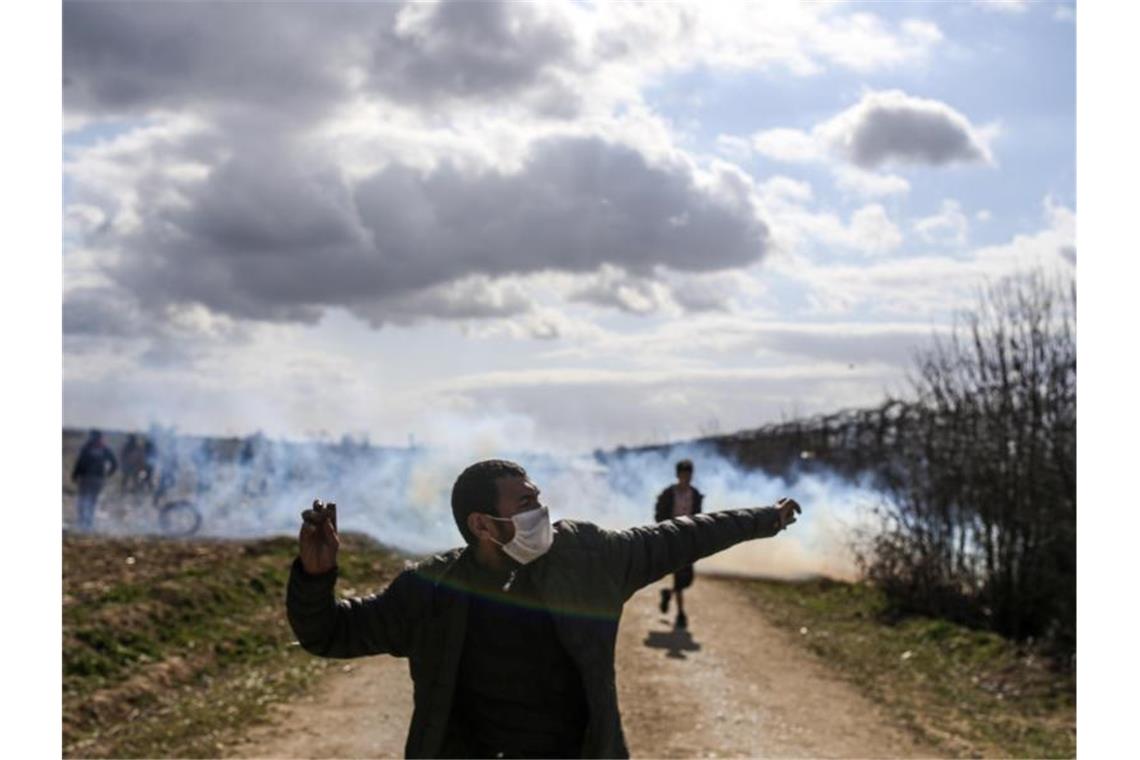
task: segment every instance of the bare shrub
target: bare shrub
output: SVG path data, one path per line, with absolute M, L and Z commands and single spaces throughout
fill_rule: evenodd
M 982 291 L 976 311 L 962 315 L 951 334 L 919 357 L 913 383 L 917 399 L 906 411 L 908 419 L 891 452 L 884 452 L 883 480 L 892 498 L 881 510 L 882 528 L 861 557 L 866 576 L 883 587 L 900 610 L 942 615 L 985 625 L 1015 638 L 1044 637 L 1069 652 L 1075 648 L 1076 570 L 1076 355 L 1075 286 L 1036 272 L 1003 281 Z

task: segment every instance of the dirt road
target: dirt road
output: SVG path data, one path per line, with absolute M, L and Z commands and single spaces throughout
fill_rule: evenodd
M 657 611 L 658 589 L 646 588 L 626 605 L 617 650 L 618 689 L 627 741 L 633 757 L 894 757 L 933 756 L 933 750 L 918 744 L 903 730 L 891 725 L 881 711 L 829 672 L 825 664 L 790 640 L 788 634 L 769 625 L 732 581 L 700 577 L 685 596 L 691 624 L 688 632 L 671 630 L 671 621 Z M 348 662 L 306 700 L 276 708 L 272 725 L 253 730 L 231 753 L 240 757 L 316 758 L 401 756 L 411 712 L 411 687 L 406 662 L 387 656 Z

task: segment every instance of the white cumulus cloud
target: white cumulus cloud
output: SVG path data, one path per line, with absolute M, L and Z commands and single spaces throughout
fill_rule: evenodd
M 778 128 L 759 132 L 753 136 L 751 144 L 755 151 L 768 158 L 790 163 L 809 163 L 821 160 L 825 157 L 824 147 L 811 133 L 789 128 Z
M 919 219 L 914 224 L 914 229 L 925 242 L 962 246 L 966 244 L 969 238 L 970 226 L 969 218 L 963 211 L 959 202 L 952 199 L 947 199 L 942 201 L 939 211 L 933 215 Z
M 949 105 L 940 101 L 916 97 L 899 90 L 867 92 L 857 103 L 811 129 L 777 128 L 760 131 L 752 135 L 750 144 L 753 150 L 768 158 L 789 163 L 815 163 L 838 159 L 865 173 L 841 173 L 838 181 L 851 189 L 882 195 L 904 192 L 905 179 L 892 175 L 876 175 L 872 172 L 886 165 L 905 166 L 942 166 L 952 164 L 993 164 L 990 143 L 998 131 L 994 124 L 980 127 Z M 739 150 L 741 143 L 737 141 L 730 144 Z
M 886 174 L 866 171 L 849 165 L 841 165 L 834 168 L 835 185 L 842 191 L 848 194 L 871 198 L 901 195 L 909 193 L 911 187 L 909 181 L 896 174 Z
M 992 130 L 975 127 L 964 115 L 941 101 L 915 97 L 898 90 L 868 92 L 855 105 L 815 129 L 814 134 L 835 154 L 863 169 L 876 169 L 886 164 L 939 166 L 957 163 L 991 163 L 993 159 L 989 146 Z

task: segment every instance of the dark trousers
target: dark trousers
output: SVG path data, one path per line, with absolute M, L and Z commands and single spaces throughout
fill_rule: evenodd
M 692 585 L 694 578 L 694 569 L 691 564 L 678 570 L 674 575 L 674 591 L 682 591 Z
M 80 479 L 78 486 L 77 510 L 78 518 L 79 531 L 88 532 L 93 529 L 95 511 L 99 496 L 104 484 L 103 479 L 86 479 Z

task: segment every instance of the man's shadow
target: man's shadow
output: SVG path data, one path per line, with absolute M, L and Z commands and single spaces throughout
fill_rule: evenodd
M 701 645 L 693 639 L 692 635 L 687 629 L 679 628 L 673 628 L 667 631 L 650 631 L 643 643 L 647 647 L 666 649 L 666 657 L 678 659 L 687 659 L 684 653 L 697 651 L 701 650 Z

